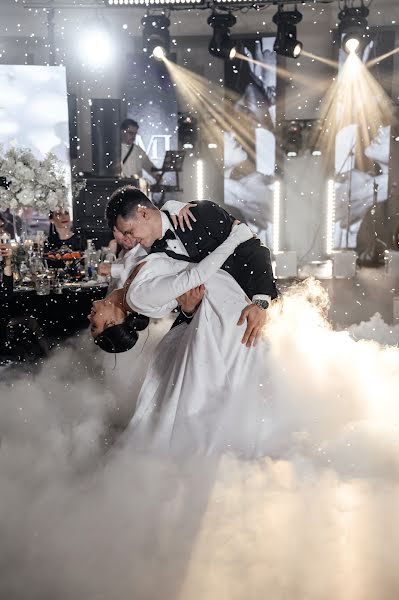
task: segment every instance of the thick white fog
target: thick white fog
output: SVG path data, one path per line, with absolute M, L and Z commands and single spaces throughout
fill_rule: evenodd
M 233 456 L 169 458 L 134 454 L 118 431 L 133 412 L 139 384 L 154 345 L 170 324 L 153 325 L 148 341 L 143 333 L 140 347 L 122 357 L 104 357 L 84 334 L 72 341 L 66 349 L 55 351 L 39 370 L 28 377 L 12 370 L 2 371 L 0 414 L 0 598 L 54 600 L 85 599 L 186 600 L 297 599 L 318 600 L 393 600 L 399 596 L 399 577 L 396 564 L 399 547 L 399 529 L 396 516 L 399 497 L 399 348 L 399 326 L 387 326 L 379 316 L 345 331 L 333 331 L 324 318 L 328 299 L 319 284 L 309 281 L 287 292 L 282 311 L 275 307 L 267 326 L 268 346 L 266 359 L 271 370 L 270 395 L 275 420 L 267 458 L 248 462 Z M 245 397 L 242 410 L 251 399 Z

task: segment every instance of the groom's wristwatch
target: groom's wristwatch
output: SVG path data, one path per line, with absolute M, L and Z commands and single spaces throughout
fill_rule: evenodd
M 271 297 L 264 295 L 266 296 L 261 295 L 263 296 L 254 296 L 252 300 L 252 304 L 253 304 L 264 310 L 266 310 L 269 306 L 271 301 Z

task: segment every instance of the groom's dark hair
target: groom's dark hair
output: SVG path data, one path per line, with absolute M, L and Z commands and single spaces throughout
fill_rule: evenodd
M 116 224 L 117 217 L 127 218 L 133 215 L 139 206 L 145 206 L 151 209 L 157 210 L 155 206 L 142 191 L 130 185 L 128 185 L 116 190 L 111 196 L 106 206 L 105 217 L 109 228 L 112 230 Z

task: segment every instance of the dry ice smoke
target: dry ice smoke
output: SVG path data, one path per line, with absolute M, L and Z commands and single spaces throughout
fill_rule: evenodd
M 271 386 L 275 424 L 267 457 L 256 462 L 242 461 L 232 456 L 217 458 L 184 457 L 179 461 L 133 454 L 120 435 L 116 444 L 109 446 L 133 410 L 137 387 L 154 345 L 168 327 L 161 324 L 154 328 L 146 345 L 116 364 L 91 347 L 84 334 L 66 349 L 54 353 L 38 373 L 29 378 L 3 374 L 0 408 L 0 599 L 15 600 L 124 599 L 145 600 L 245 600 L 301 600 L 396 600 L 399 593 L 397 561 L 399 534 L 397 521 L 399 458 L 398 429 L 399 349 L 381 344 L 399 342 L 399 330 L 384 324 L 378 316 L 347 331 L 334 332 L 325 321 L 326 295 L 312 280 L 288 291 L 282 312 L 275 310 L 268 327 Z

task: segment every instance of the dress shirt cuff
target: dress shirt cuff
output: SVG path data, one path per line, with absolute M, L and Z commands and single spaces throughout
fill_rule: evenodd
M 268 302 L 270 304 L 272 300 L 271 296 L 267 295 L 259 294 L 257 294 L 252 297 L 252 302 L 254 302 L 256 300 L 264 300 Z
M 242 243 L 249 240 L 253 238 L 253 233 L 247 225 L 243 223 L 239 223 L 234 225 L 226 241 L 229 240 L 235 244 L 235 248 Z

